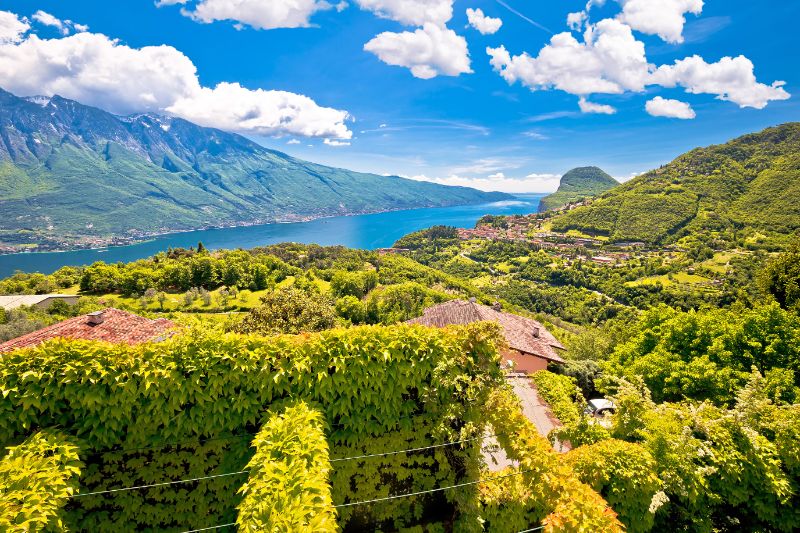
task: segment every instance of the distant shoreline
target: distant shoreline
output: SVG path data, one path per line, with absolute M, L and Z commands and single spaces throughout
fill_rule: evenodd
M 265 222 L 260 220 L 253 220 L 221 225 L 210 225 L 187 229 L 181 229 L 152 232 L 144 232 L 133 237 L 124 237 L 116 236 L 107 238 L 107 242 L 99 242 L 84 246 L 57 247 L 32 251 L 10 251 L 0 250 L 0 256 L 28 256 L 37 254 L 66 253 L 81 251 L 101 251 L 107 249 L 138 245 L 154 241 L 161 237 L 201 231 L 286 224 L 305 223 L 320 220 L 341 217 L 350 217 L 425 209 L 447 208 L 480 205 L 490 205 L 529 195 L 534 195 L 543 193 L 522 193 L 516 194 L 504 193 L 509 195 L 508 199 L 489 202 L 459 203 L 447 205 L 440 205 L 413 207 L 403 207 L 373 211 L 354 211 L 340 214 L 314 215 Z

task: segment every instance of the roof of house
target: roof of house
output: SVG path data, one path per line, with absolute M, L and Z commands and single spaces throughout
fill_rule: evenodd
M 17 349 L 35 346 L 52 339 L 61 338 L 92 340 L 98 340 L 116 343 L 138 344 L 143 342 L 163 340 L 170 335 L 170 330 L 177 326 L 171 321 L 163 318 L 153 320 L 114 308 L 109 308 L 95 314 L 102 313 L 102 322 L 96 324 L 91 322 L 91 315 L 81 315 L 52 325 L 0 344 L 0 353 L 7 352 Z
M 0 296 L 0 308 L 9 310 L 24 306 L 30 306 L 38 304 L 49 299 L 75 299 L 79 297 L 75 295 L 57 294 L 42 294 L 40 295 L 4 295 Z
M 524 353 L 560 363 L 565 361 L 557 354 L 556 349 L 566 349 L 539 321 L 513 314 L 500 311 L 473 301 L 453 300 L 424 309 L 422 317 L 411 319 L 408 323 L 439 327 L 450 325 L 462 325 L 482 321 L 491 321 L 499 323 L 502 328 L 509 347 Z M 540 335 L 535 336 L 536 327 Z

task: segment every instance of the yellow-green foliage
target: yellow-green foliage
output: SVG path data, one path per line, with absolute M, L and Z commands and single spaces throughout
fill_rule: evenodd
M 7 454 L 0 461 L 0 530 L 7 532 L 26 532 L 48 530 L 64 530 L 61 509 L 71 495 L 75 493 L 82 465 L 78 453 L 79 448 L 64 435 L 54 431 L 43 431 L 33 435 L 18 446 L 10 447 Z
M 495 344 L 498 333 L 496 326 L 484 324 L 443 330 L 415 326 L 363 327 L 297 336 L 264 337 L 191 330 L 163 343 L 130 347 L 80 341 L 52 341 L 39 347 L 3 355 L 0 368 L 0 446 L 17 444 L 28 436 L 32 428 L 57 426 L 86 443 L 81 493 L 243 470 L 254 453 L 246 445 L 275 404 L 292 398 L 323 406 L 332 452 L 337 457 L 404 449 L 474 435 L 482 425 L 480 407 L 501 378 Z M 234 521 L 238 489 L 245 479 L 231 476 L 201 482 L 73 499 L 65 521 L 85 531 L 148 529 L 180 531 Z M 464 481 L 464 463 L 476 458 L 477 443 L 471 447 L 421 454 L 401 454 L 387 458 L 339 463 L 332 479 L 332 497 L 336 504 L 423 489 L 443 481 Z M 370 525 L 376 521 L 401 520 L 400 526 L 412 526 L 430 501 L 410 497 L 387 504 L 346 509 L 341 518 L 344 526 L 351 519 Z
M 590 445 L 582 446 L 571 451 L 566 455 L 567 461 L 577 476 L 603 496 L 617 513 L 629 532 L 634 533 L 651 531 L 654 521 L 654 514 L 658 507 L 658 498 L 654 501 L 654 497 L 660 491 L 661 483 L 655 472 L 656 464 L 649 452 L 639 445 L 618 440 L 606 440 Z
M 581 412 L 581 407 L 585 400 L 575 378 L 569 376 L 556 374 L 546 371 L 534 373 L 532 379 L 536 385 L 538 393 L 550 406 L 554 414 L 563 425 L 550 433 L 549 437 L 553 442 L 557 441 L 568 442 L 574 447 L 590 444 L 609 438 L 608 431 L 591 417 Z
M 513 476 L 500 481 L 502 489 L 489 482 L 482 486 L 480 516 L 485 523 L 485 530 L 502 533 L 518 531 L 529 528 L 533 524 L 544 523 L 544 533 L 556 533 L 583 532 L 587 533 L 620 532 L 624 530 L 615 513 L 598 493 L 579 479 L 562 457 L 553 450 L 549 442 L 538 433 L 534 425 L 522 414 L 518 400 L 508 388 L 498 388 L 491 396 L 486 406 L 487 420 L 492 426 L 499 442 L 510 459 L 518 461 L 519 481 L 513 481 Z M 506 488 L 514 489 L 507 493 Z
M 331 469 L 322 413 L 309 407 L 304 403 L 300 402 L 286 408 L 282 413 L 272 415 L 252 442 L 257 451 L 248 465 L 249 478 L 239 491 L 245 496 L 238 508 L 237 524 L 241 532 L 308 532 L 320 533 L 337 531 L 336 513 L 332 503 L 328 474 Z
M 582 394 L 576 383 L 575 379 L 569 376 L 559 375 L 546 371 L 534 373 L 532 379 L 536 385 L 538 393 L 550 406 L 555 416 L 565 425 L 576 423 L 580 420 L 581 413 L 579 407 L 575 402 L 577 398 L 583 401 Z

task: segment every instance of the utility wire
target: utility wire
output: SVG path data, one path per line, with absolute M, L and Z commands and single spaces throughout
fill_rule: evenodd
M 493 477 L 434 489 L 374 499 L 337 505 L 333 506 L 335 508 L 341 508 L 402 498 L 448 490 L 482 483 L 495 480 L 521 475 L 532 472 L 532 470 L 526 470 L 500 476 Z M 194 533 L 234 525 L 236 524 L 224 524 L 203 529 L 199 529 L 183 532 L 186 533 Z M 543 529 L 544 525 L 536 528 L 524 530 L 517 533 L 528 533 L 537 531 Z
M 245 470 L 241 471 L 187 479 L 143 485 L 114 489 L 85 493 L 74 494 L 71 498 L 75 498 L 105 494 L 142 489 L 186 483 L 205 480 L 245 474 L 249 473 L 249 470 Z
M 237 475 L 249 474 L 250 470 L 242 470 L 242 471 L 178 480 L 114 489 L 98 491 L 87 493 L 79 493 L 72 496 L 73 498 L 90 496 L 135 490 L 193 482 Z M 483 436 L 478 437 L 423 447 L 413 448 L 395 451 L 332 459 L 328 462 L 340 462 L 375 457 L 381 457 L 414 452 L 456 445 L 483 439 Z M 493 437 L 488 435 L 486 438 Z
M 400 454 L 403 453 L 408 453 L 451 446 L 471 442 L 485 438 L 490 438 L 494 436 L 492 435 L 486 437 L 482 436 L 451 442 L 416 448 L 412 448 L 403 450 L 371 454 L 341 458 L 330 459 L 330 463 L 338 462 L 375 457 L 382 457 Z
M 235 526 L 236 524 L 234 521 L 233 523 L 229 523 L 198 529 L 189 530 L 182 533 L 196 533 L 206 531 L 214 530 L 225 527 Z
M 490 481 L 521 475 L 532 472 L 532 470 L 526 470 L 504 475 L 454 485 L 410 493 L 396 495 L 368 500 L 335 505 L 334 508 L 339 508 L 355 506 L 391 500 L 438 492 L 483 483 Z

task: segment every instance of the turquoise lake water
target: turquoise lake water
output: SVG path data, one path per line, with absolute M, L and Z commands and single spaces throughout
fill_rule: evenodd
M 100 250 L 83 250 L 64 252 L 31 253 L 0 255 L 0 279 L 17 271 L 50 273 L 65 265 L 76 266 L 90 264 L 96 261 L 115 262 L 126 262 L 148 257 L 170 248 L 196 246 L 200 240 L 209 250 L 220 249 L 249 248 L 283 242 L 315 243 L 322 245 L 344 245 L 352 248 L 369 249 L 391 247 L 394 242 L 406 234 L 436 225 L 471 228 L 481 216 L 486 214 L 503 215 L 535 213 L 544 194 L 517 195 L 513 200 L 478 205 L 419 209 L 364 215 L 328 218 L 305 222 L 204 230 L 165 235 L 143 243 Z

